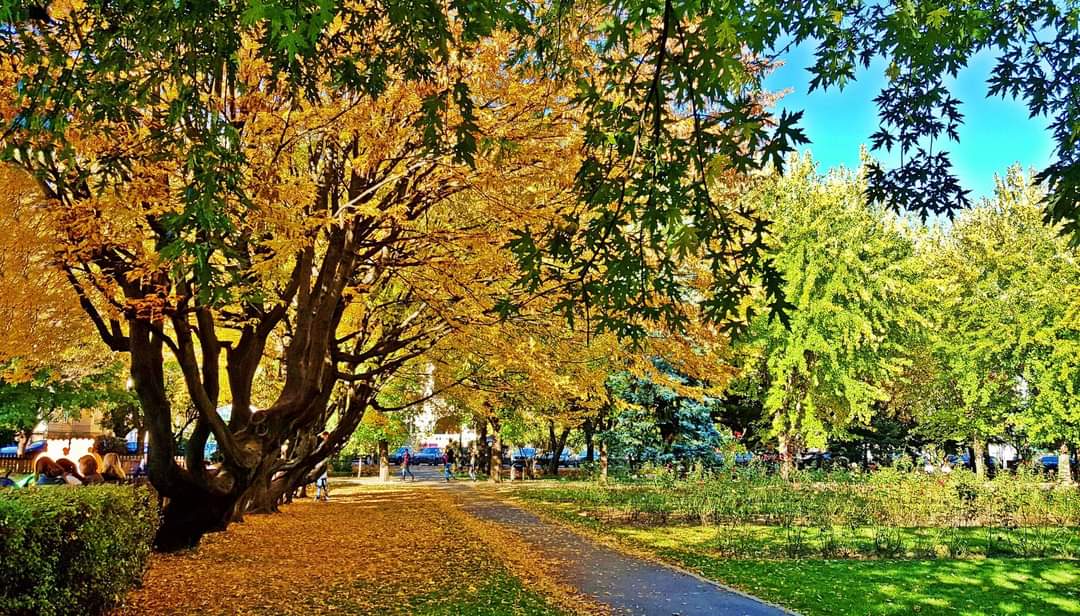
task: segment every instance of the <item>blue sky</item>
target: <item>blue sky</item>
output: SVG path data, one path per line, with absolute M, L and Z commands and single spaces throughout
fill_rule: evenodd
M 994 60 L 992 53 L 984 52 L 974 57 L 970 65 L 953 80 L 953 94 L 963 102 L 961 109 L 965 119 L 960 131 L 960 143 L 948 143 L 954 166 L 961 181 L 974 198 L 992 195 L 994 173 L 1001 173 L 1014 163 L 1041 169 L 1051 161 L 1054 145 L 1043 118 L 1030 119 L 1023 102 L 987 97 L 986 85 Z M 876 106 L 873 101 L 885 82 L 883 61 L 857 73 L 856 80 L 841 91 L 835 88 L 807 93 L 810 75 L 806 68 L 812 64 L 813 45 L 804 44 L 785 56 L 785 64 L 768 77 L 765 85 L 772 91 L 792 90 L 779 102 L 779 108 L 805 111 L 801 124 L 812 143 L 808 147 L 823 170 L 837 165 L 858 166 L 860 144 L 869 145 L 869 136 L 877 129 Z M 875 157 L 885 162 L 899 159 L 880 152 L 872 152 Z

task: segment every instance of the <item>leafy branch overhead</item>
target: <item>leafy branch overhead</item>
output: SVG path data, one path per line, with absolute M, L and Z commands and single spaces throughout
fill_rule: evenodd
M 770 292 L 773 313 L 785 314 L 780 282 L 763 251 L 764 220 L 738 198 L 719 198 L 708 186 L 712 168 L 742 173 L 783 164 L 784 155 L 806 141 L 798 112 L 772 115 L 762 80 L 794 45 L 816 43 L 810 89 L 842 88 L 880 57 L 888 82 L 877 98 L 880 126 L 870 139 L 875 151 L 899 151 L 902 163 L 894 168 L 874 166 L 868 176 L 868 195 L 922 216 L 950 213 L 969 204 L 968 193 L 956 176 L 946 142 L 957 140 L 964 113 L 948 82 L 981 51 L 996 56 L 987 94 L 1017 98 L 1036 116 L 1045 117 L 1056 142 L 1056 157 L 1038 176 L 1048 187 L 1047 218 L 1080 238 L 1080 95 L 1080 3 L 1048 0 L 983 0 L 952 4 L 925 0 L 883 3 L 836 0 L 701 3 L 682 0 L 559 0 L 541 4 L 491 0 L 446 8 L 433 0 L 360 2 L 338 0 L 187 2 L 2 0 L 0 46 L 25 67 L 3 142 L 8 158 L 70 159 L 75 153 L 61 138 L 39 152 L 33 134 L 63 135 L 75 110 L 92 118 L 136 124 L 185 160 L 184 209 L 165 219 L 163 255 L 185 259 L 213 298 L 223 299 L 239 282 L 212 257 L 236 230 L 223 212 L 229 202 L 249 203 L 233 99 L 205 93 L 234 91 L 246 39 L 252 39 L 268 70 L 264 85 L 283 111 L 332 87 L 346 96 L 378 97 L 395 83 L 431 84 L 416 121 L 426 147 L 471 163 L 483 138 L 475 117 L 480 106 L 499 103 L 479 99 L 464 79 L 436 80 L 440 68 L 476 53 L 478 42 L 498 31 L 511 33 L 518 43 L 506 56 L 506 71 L 532 67 L 577 86 L 571 100 L 583 113 L 584 143 L 577 177 L 579 200 L 563 210 L 564 221 L 522 231 L 511 246 L 520 257 L 523 284 L 535 289 L 553 280 L 570 293 L 560 307 L 570 317 L 592 310 L 597 328 L 634 335 L 651 319 L 681 320 L 676 304 L 688 292 L 679 271 L 685 254 L 695 250 L 709 259 L 715 281 L 703 299 L 712 319 L 740 320 L 741 299 L 758 283 Z M 99 189 L 78 165 L 41 180 L 87 194 Z M 123 151 L 94 164 L 124 177 L 135 162 Z M 169 99 L 151 119 L 140 110 Z

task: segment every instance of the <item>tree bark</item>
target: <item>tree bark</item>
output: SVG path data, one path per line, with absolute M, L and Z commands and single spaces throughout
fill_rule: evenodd
M 390 475 L 388 449 L 388 443 L 385 439 L 378 442 L 379 470 L 380 482 L 385 482 L 389 481 Z
M 986 461 L 985 461 L 987 445 L 985 439 L 979 436 L 974 436 L 972 443 L 972 455 L 976 474 L 979 479 L 987 479 Z
M 1058 481 L 1063 484 L 1072 484 L 1072 473 L 1069 447 L 1063 443 L 1059 450 L 1058 457 Z
M 199 490 L 183 492 L 174 492 L 175 496 L 170 496 L 162 512 L 161 524 L 154 541 L 154 548 L 163 552 L 173 552 L 196 547 L 203 535 L 209 532 L 223 531 L 232 520 L 232 516 L 237 497 L 230 493 L 220 494 Z
M 501 483 L 501 456 L 502 454 L 501 439 L 497 426 L 493 426 L 493 441 L 489 457 L 489 481 L 493 483 Z
M 586 449 L 586 461 L 590 462 L 594 462 L 594 441 L 595 427 L 591 419 L 586 419 L 581 426 L 584 434 Z
M 486 419 L 480 421 L 477 438 L 477 453 L 479 457 L 481 470 L 486 473 L 490 474 L 490 449 L 487 442 L 488 430 L 488 425 Z
M 548 464 L 546 471 L 550 474 L 558 476 L 559 468 L 562 454 L 571 429 L 564 427 L 556 439 L 553 421 L 549 426 L 549 434 L 551 442 L 551 449 L 552 457 Z
M 602 439 L 600 446 L 600 474 L 599 478 L 601 483 L 606 484 L 608 479 L 608 467 L 609 463 L 607 442 Z

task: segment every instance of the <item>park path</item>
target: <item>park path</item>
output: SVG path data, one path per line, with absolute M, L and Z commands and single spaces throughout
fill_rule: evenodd
M 557 571 L 547 573 L 581 593 L 612 608 L 616 613 L 643 616 L 776 616 L 794 614 L 789 611 L 675 568 L 636 557 L 598 543 L 562 525 L 547 522 L 531 512 L 498 499 L 485 488 L 469 482 L 452 482 L 443 488 L 452 493 L 463 510 L 478 519 L 496 523 L 516 536 L 532 549 L 544 555 L 546 560 L 561 563 Z M 439 476 L 425 469 L 417 473 L 418 483 L 439 484 Z

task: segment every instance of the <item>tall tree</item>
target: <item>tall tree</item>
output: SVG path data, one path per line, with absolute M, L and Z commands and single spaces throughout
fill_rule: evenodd
M 819 178 L 814 163 L 805 156 L 791 162 L 789 175 L 766 184 L 755 198 L 775 222 L 773 230 L 777 244 L 775 262 L 785 281 L 785 295 L 794 307 L 788 327 L 763 312 L 754 316 L 741 347 L 746 369 L 738 386 L 762 400 L 772 434 L 778 438 L 786 475 L 805 447 L 824 447 L 830 435 L 843 433 L 850 424 L 868 424 L 878 404 L 888 399 L 887 383 L 897 378 L 908 360 L 905 339 L 922 325 L 910 292 L 916 277 L 913 244 L 894 215 L 865 201 L 864 177 L 840 170 Z
M 130 355 L 132 379 L 150 432 L 150 478 L 167 501 L 156 543 L 164 551 L 192 546 L 207 531 L 221 529 L 243 509 L 267 510 L 348 439 L 369 407 L 378 408 L 378 392 L 402 366 L 424 354 L 464 320 L 491 308 L 483 284 L 492 274 L 483 258 L 508 239 L 506 221 L 543 218 L 572 181 L 573 159 L 558 154 L 575 138 L 559 89 L 537 74 L 533 80 L 511 76 L 503 69 L 509 43 L 505 36 L 467 43 L 471 53 L 440 68 L 422 83 L 392 81 L 375 101 L 362 93 L 342 94 L 328 74 L 310 96 L 292 99 L 271 88 L 274 74 L 257 39 L 246 39 L 234 75 L 225 83 L 206 73 L 183 73 L 130 112 L 140 114 L 140 123 L 86 110 L 66 119 L 65 139 L 75 156 L 56 157 L 36 148 L 33 131 L 15 131 L 7 137 L 20 150 L 19 163 L 34 173 L 52 222 L 60 266 L 102 339 L 114 350 Z M 159 126 L 186 93 L 217 102 L 215 117 L 233 127 L 229 136 L 243 146 L 242 158 L 220 150 L 191 156 L 199 131 L 175 133 L 171 145 L 143 127 Z M 196 415 L 182 465 L 176 463 L 172 408 L 165 381 L 166 357 L 177 362 Z M 465 124 L 484 138 L 467 166 L 451 152 L 429 149 L 424 115 L 439 114 L 451 133 Z M 223 166 L 237 166 L 244 196 L 213 205 L 193 198 L 191 187 Z M 450 91 L 458 80 L 466 80 L 478 104 L 473 116 L 426 104 L 429 92 Z M 256 410 L 252 404 L 255 375 L 280 363 L 284 374 L 269 406 Z M 203 446 L 212 435 L 224 459 L 220 473 L 206 473 Z M 5 89 L 4 108 L 25 110 L 24 102 Z M 336 415 L 329 440 L 321 444 L 312 438 Z M 8 58 L 9 68 L 29 70 L 35 58 Z M 337 381 L 347 383 L 346 393 L 330 406 Z M 123 172 L 106 163 L 116 156 L 127 161 Z M 216 410 L 227 400 L 232 406 L 228 421 Z M 147 63 L 131 67 L 156 80 Z M 370 43 L 365 39 L 348 39 L 359 50 Z M 213 217 L 212 228 L 192 221 Z M 266 347 L 274 338 L 283 342 L 280 349 Z
M 1030 438 L 1042 446 L 1061 447 L 1077 444 L 1080 417 L 1075 413 L 1080 372 L 1072 354 L 1077 338 L 1075 291 L 1080 283 L 1080 269 L 1075 251 L 1055 228 L 1045 225 L 1039 205 L 1043 197 L 1041 189 L 1015 167 L 998 181 L 995 197 L 960 215 L 947 233 L 939 235 L 927 248 L 927 271 L 938 288 L 934 313 L 939 365 L 945 369 L 936 387 L 944 391 L 953 391 L 952 404 L 941 404 L 921 420 L 934 431 L 972 443 L 979 475 L 985 474 L 984 459 L 987 439 L 1002 435 L 1010 425 L 1026 430 Z

